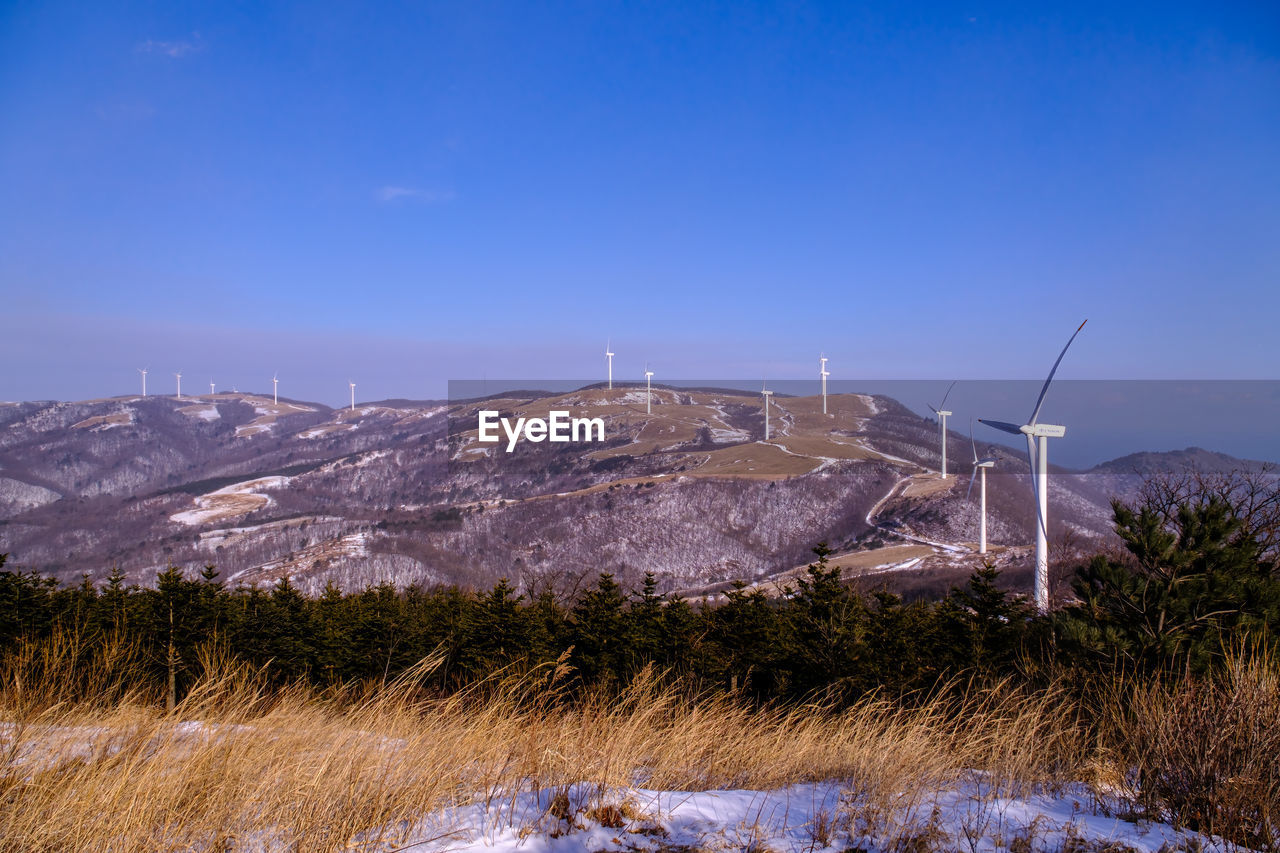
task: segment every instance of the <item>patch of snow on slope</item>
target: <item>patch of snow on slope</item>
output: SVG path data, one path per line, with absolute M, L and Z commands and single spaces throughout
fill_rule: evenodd
M 262 423 L 257 420 L 248 424 L 241 425 L 236 428 L 235 437 L 247 437 L 266 432 L 272 431 L 274 427 L 274 422 Z
M 61 498 L 61 494 L 45 487 L 6 477 L 0 477 L 0 507 L 4 507 L 9 511 L 26 509 L 51 503 Z
M 169 517 L 171 521 L 192 526 L 246 514 L 271 504 L 271 496 L 261 493 L 266 490 L 282 488 L 292 479 L 284 476 L 269 476 L 233 484 L 214 491 L 195 499 L 196 508 L 175 513 Z
M 358 428 L 355 423 L 332 423 L 330 424 L 324 424 L 310 428 L 298 433 L 298 437 L 302 439 L 313 439 L 330 433 L 337 432 L 352 431 Z
M 215 420 L 221 417 L 216 405 L 194 405 L 181 408 L 178 411 L 183 414 L 209 421 Z

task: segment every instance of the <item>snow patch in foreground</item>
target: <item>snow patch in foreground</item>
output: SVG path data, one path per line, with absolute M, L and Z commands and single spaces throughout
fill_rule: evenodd
M 1025 848 L 1034 851 L 1123 849 L 1147 853 L 1179 849 L 1226 851 L 1225 844 L 1162 824 L 1124 820 L 1095 805 L 1098 795 L 1083 786 L 1073 786 L 1058 794 L 998 796 L 975 774 L 974 781 L 925 796 L 913 807 L 886 820 L 840 783 L 802 784 L 771 791 L 737 790 L 686 792 L 631 788 L 605 791 L 580 783 L 563 792 L 544 790 L 513 795 L 496 792 L 489 807 L 480 802 L 434 813 L 395 842 L 415 851 L 484 850 L 536 853 L 544 851 L 710 850 L 839 851 L 851 849 L 882 851 L 901 849 L 905 840 L 919 837 L 931 849 L 990 851 Z

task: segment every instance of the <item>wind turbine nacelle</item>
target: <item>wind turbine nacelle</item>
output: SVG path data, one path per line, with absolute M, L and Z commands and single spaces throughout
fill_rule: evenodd
M 948 417 L 954 414 L 952 411 L 944 410 L 939 410 L 936 414 L 940 417 Z
M 1021 430 L 1024 434 L 1035 437 L 1058 438 L 1065 436 L 1065 426 L 1061 425 L 1039 424 L 1022 426 Z
M 978 462 L 973 466 L 976 468 L 993 468 L 996 464 L 994 460 L 983 460 Z

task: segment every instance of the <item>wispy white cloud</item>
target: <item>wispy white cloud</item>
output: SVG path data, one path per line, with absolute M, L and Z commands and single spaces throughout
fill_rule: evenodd
M 411 200 L 423 203 L 435 204 L 446 203 L 455 199 L 456 195 L 452 190 L 431 190 L 392 185 L 387 185 L 376 190 L 375 197 L 380 201 L 386 203 L 402 200 Z
M 157 40 L 148 40 L 138 44 L 136 50 L 141 53 L 157 54 L 174 59 L 180 59 L 201 51 L 203 47 L 199 40 L 198 33 L 194 40 L 177 40 L 173 41 Z

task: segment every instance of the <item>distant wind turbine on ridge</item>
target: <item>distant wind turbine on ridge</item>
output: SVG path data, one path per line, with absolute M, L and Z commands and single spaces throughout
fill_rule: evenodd
M 607 389 L 612 391 L 612 366 L 614 354 L 611 349 L 611 340 L 607 342 L 605 355 L 607 360 Z
M 820 355 L 820 373 L 822 401 L 822 412 L 824 415 L 828 414 L 827 399 L 827 378 L 831 375 L 826 369 L 828 358 L 824 355 Z
M 987 507 L 986 492 L 986 474 L 988 469 L 994 467 L 996 459 L 990 457 L 979 459 L 973 437 L 972 420 L 970 432 L 973 457 L 973 465 L 968 489 L 966 493 L 966 502 L 971 494 L 975 476 L 980 476 L 980 517 L 979 540 L 979 554 L 987 554 L 987 524 L 986 511 Z
M 654 372 L 648 369 L 648 365 L 646 364 L 645 374 L 646 380 L 646 414 L 651 414 L 651 379 L 654 374 Z
M 1042 388 L 1028 423 L 1021 425 L 991 420 L 979 419 L 982 423 L 1007 433 L 1026 436 L 1032 488 L 1036 499 L 1036 562 L 1034 594 L 1037 608 L 1042 614 L 1049 609 L 1047 516 L 1048 506 L 1048 437 L 1064 437 L 1066 426 L 1037 423 L 1045 397 L 1056 372 L 1068 348 L 1084 327 L 1086 320 L 1075 331 L 1054 363 Z
M 146 377 L 149 369 L 145 368 L 139 368 L 138 371 L 141 375 L 142 393 L 142 397 L 147 397 L 146 384 Z
M 349 382 L 351 398 L 350 409 L 353 413 L 355 410 L 354 390 L 357 385 L 353 382 Z
M 769 390 L 762 383 L 762 389 L 761 393 L 763 397 L 765 422 L 764 431 L 764 440 L 768 441 L 770 437 L 770 401 L 774 392 Z
M 278 404 L 278 371 L 273 377 L 273 403 Z
M 929 408 L 935 413 L 940 426 L 941 448 L 941 476 L 944 480 L 948 478 L 947 467 L 947 451 L 946 418 L 954 413 L 945 409 L 945 402 L 957 381 L 953 381 L 947 390 L 939 406 L 935 408 L 929 404 Z
M 174 374 L 176 378 L 177 384 L 177 399 L 180 400 L 182 399 L 181 386 L 181 381 L 182 373 L 179 371 Z
M 209 384 L 210 386 L 210 394 L 212 397 L 215 393 L 215 382 L 211 379 Z

